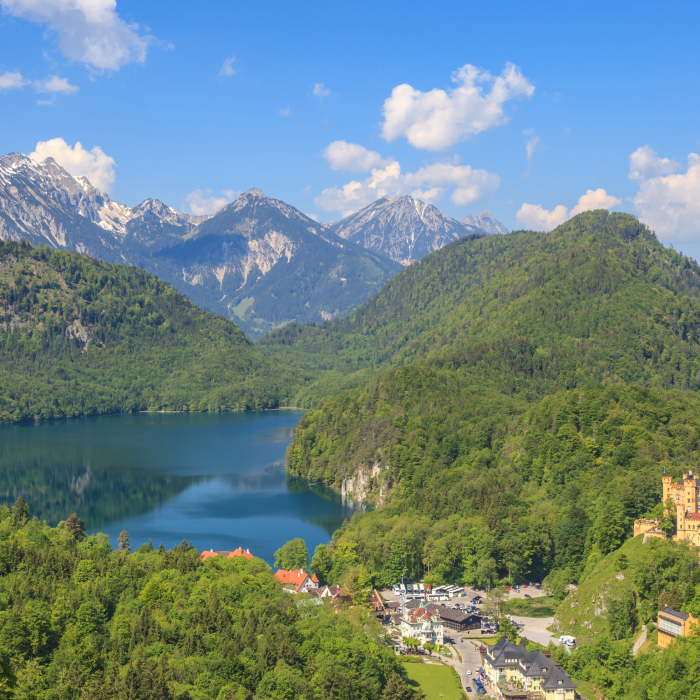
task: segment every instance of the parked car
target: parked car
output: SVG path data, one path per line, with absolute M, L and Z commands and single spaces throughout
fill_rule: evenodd
M 469 685 L 467 688 L 466 686 L 466 691 L 470 693 L 474 691 L 473 690 Z
M 467 670 L 466 673 L 468 675 L 472 675 L 472 671 L 471 670 Z
M 528 594 L 526 594 L 525 593 L 524 598 L 530 599 L 533 597 Z

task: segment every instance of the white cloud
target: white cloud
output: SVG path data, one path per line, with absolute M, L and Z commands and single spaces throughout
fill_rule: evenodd
M 532 164 L 536 150 L 540 140 L 540 136 L 534 136 L 527 141 L 526 148 L 528 163 L 529 168 Z
M 287 117 L 292 115 L 292 111 L 290 106 L 287 106 L 286 108 L 279 110 L 278 114 L 283 117 Z
M 577 205 L 569 212 L 569 218 L 583 212 L 600 209 L 610 209 L 621 204 L 621 200 L 609 194 L 602 188 L 594 190 L 587 190 L 586 194 L 582 195 L 579 199 Z
M 385 161 L 383 167 L 375 167 L 371 169 L 371 174 L 362 181 L 352 181 L 340 187 L 327 188 L 313 201 L 324 210 L 342 212 L 343 216 L 358 210 L 385 196 L 391 197 L 409 194 L 424 201 L 431 202 L 436 201 L 444 195 L 447 189 L 452 189 L 451 200 L 460 206 L 474 201 L 488 192 L 498 189 L 500 182 L 498 175 L 482 170 L 475 170 L 467 165 L 440 163 L 424 167 L 415 172 L 402 173 L 400 165 L 397 161 Z
M 341 170 L 351 172 L 367 172 L 372 168 L 386 163 L 379 153 L 367 149 L 357 144 L 348 143 L 345 141 L 335 141 L 328 145 L 323 152 L 323 156 L 329 163 L 333 170 Z
M 223 191 L 224 197 L 217 197 L 212 195 L 212 190 L 208 189 L 196 189 L 187 196 L 184 201 L 189 208 L 192 214 L 198 216 L 214 214 L 235 198 L 236 193 L 231 190 Z
M 630 164 L 629 179 L 641 181 L 675 173 L 681 166 L 679 162 L 665 158 L 659 158 L 654 150 L 650 146 L 646 145 L 637 149 L 629 156 Z
M 105 154 L 99 146 L 95 146 L 88 152 L 78 141 L 73 148 L 62 138 L 56 138 L 45 142 L 38 142 L 35 150 L 29 156 L 34 160 L 40 162 L 51 157 L 73 176 L 86 176 L 93 186 L 102 191 L 109 191 L 115 179 L 115 169 L 116 164 L 113 158 Z
M 518 222 L 528 229 L 550 231 L 563 223 L 568 217 L 568 209 L 563 205 L 558 205 L 551 211 L 545 209 L 540 205 L 536 205 L 523 203 L 516 215 Z
M 79 91 L 79 87 L 70 84 L 67 79 L 56 76 L 51 76 L 40 81 L 35 81 L 33 84 L 37 92 L 50 93 L 74 94 Z
M 116 0 L 0 0 L 0 5 L 6 13 L 46 26 L 58 36 L 59 47 L 66 57 L 98 69 L 117 70 L 126 64 L 144 61 L 151 38 L 138 33 L 138 25 L 125 23 L 116 12 Z
M 218 77 L 229 77 L 235 75 L 235 69 L 233 68 L 233 64 L 235 61 L 235 56 L 229 57 L 224 60 L 223 65 L 219 72 Z
M 508 63 L 502 73 L 494 79 L 489 72 L 468 64 L 453 73 L 452 80 L 459 86 L 447 91 L 436 88 L 428 92 L 422 92 L 407 84 L 400 85 L 394 88 L 390 97 L 385 100 L 383 108 L 384 120 L 382 127 L 382 137 L 390 142 L 404 135 L 415 148 L 438 151 L 444 149 L 490 128 L 503 124 L 508 121 L 508 116 L 504 114 L 503 106 L 507 101 L 521 97 L 531 97 L 536 89 L 514 64 Z M 482 83 L 492 86 L 490 92 L 485 95 Z
M 313 95 L 317 97 L 322 100 L 322 99 L 331 95 L 331 90 L 326 87 L 323 83 L 315 83 L 313 90 Z
M 19 72 L 6 72 L 0 76 L 0 90 L 5 90 L 21 88 L 29 82 L 25 80 Z
M 700 154 L 689 153 L 687 172 L 672 174 L 679 166 L 673 161 L 656 158 L 656 154 L 649 149 L 653 157 L 649 166 L 639 168 L 638 163 L 641 158 L 637 157 L 635 162 L 637 166 L 634 172 L 647 177 L 640 182 L 639 190 L 632 200 L 640 216 L 640 220 L 650 226 L 662 239 L 682 241 L 697 241 L 700 230 Z M 644 149 L 639 149 L 629 158 L 632 165 L 632 157 Z M 631 166 L 630 177 L 633 171 Z
M 528 229 L 550 231 L 574 216 L 584 211 L 599 209 L 608 209 L 621 204 L 621 200 L 609 194 L 601 187 L 596 190 L 589 190 L 579 198 L 577 205 L 569 211 L 565 205 L 557 205 L 551 212 L 540 205 L 536 205 L 525 203 L 521 206 L 516 215 L 518 222 Z

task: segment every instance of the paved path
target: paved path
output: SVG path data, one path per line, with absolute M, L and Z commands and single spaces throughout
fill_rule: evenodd
M 471 698 L 484 697 L 482 696 L 477 696 L 474 680 L 477 674 L 477 668 L 481 667 L 482 663 L 481 656 L 478 651 L 478 646 L 476 646 L 470 641 L 463 641 L 458 633 L 453 637 L 449 637 L 451 645 L 455 647 L 461 655 L 462 659 L 461 664 L 456 657 L 450 665 L 453 665 L 459 674 L 465 693 L 467 687 L 471 687 L 472 691 L 466 694 Z M 471 674 L 466 673 L 469 670 Z
M 647 638 L 647 630 L 646 625 L 642 625 L 642 631 L 639 637 L 635 643 L 632 651 L 633 655 L 637 655 L 638 652 L 641 646 L 643 645 Z

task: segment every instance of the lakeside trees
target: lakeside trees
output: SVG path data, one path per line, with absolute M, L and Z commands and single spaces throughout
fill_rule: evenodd
M 137 268 L 106 263 L 81 255 L 22 243 L 0 242 L 0 423 L 143 410 L 199 410 L 210 411 L 260 409 L 288 405 L 294 380 L 288 369 L 261 354 L 233 322 L 200 309 L 161 280 Z
M 40 700 L 116 699 L 163 700 L 233 700 L 237 699 L 284 700 L 303 697 L 309 700 L 394 700 L 412 697 L 392 649 L 384 643 L 381 628 L 364 609 L 335 611 L 323 606 L 297 606 L 298 599 L 282 590 L 265 561 L 218 557 L 203 564 L 197 551 L 185 542 L 169 551 L 144 544 L 131 554 L 112 550 L 106 535 L 75 537 L 75 519 L 53 528 L 30 517 L 22 498 L 12 510 L 0 506 L 0 657 L 10 660 L 18 683 L 13 697 Z

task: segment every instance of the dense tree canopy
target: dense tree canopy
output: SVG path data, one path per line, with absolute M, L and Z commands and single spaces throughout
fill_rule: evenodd
M 169 552 L 146 543 L 133 552 L 113 551 L 106 536 L 75 537 L 77 517 L 53 528 L 35 519 L 26 519 L 26 505 L 20 500 L 12 510 L 0 506 L 0 657 L 10 660 L 18 679 L 14 697 L 37 700 L 64 700 L 81 698 L 159 700 L 174 698 L 200 699 L 319 700 L 392 700 L 403 697 L 402 670 L 377 623 L 364 608 L 337 612 L 329 605 L 305 605 L 305 597 L 284 593 L 265 561 L 217 557 L 203 564 L 197 551 L 185 542 Z
M 0 422 L 143 410 L 238 410 L 267 408 L 287 404 L 292 394 L 290 373 L 276 362 L 261 355 L 233 322 L 201 310 L 168 285 L 141 269 L 101 262 L 85 256 L 10 242 L 0 242 Z

